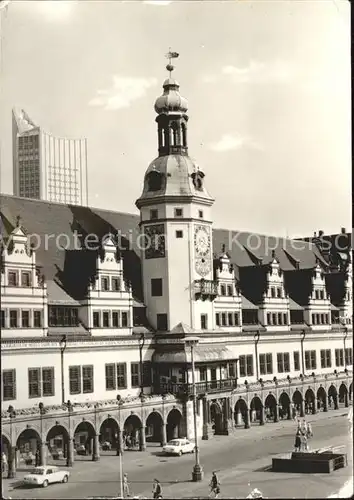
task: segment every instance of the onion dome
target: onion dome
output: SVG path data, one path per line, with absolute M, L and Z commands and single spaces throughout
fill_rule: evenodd
M 164 91 L 162 95 L 156 99 L 155 104 L 155 110 L 157 114 L 179 113 L 183 114 L 187 112 L 188 108 L 188 102 L 185 98 L 180 95 L 179 90 L 179 86 L 178 82 L 174 79 L 170 77 L 164 81 L 163 86 Z

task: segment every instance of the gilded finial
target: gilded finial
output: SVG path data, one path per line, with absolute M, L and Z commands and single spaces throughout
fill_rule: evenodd
M 177 58 L 179 57 L 179 53 L 171 51 L 171 47 L 169 47 L 169 51 L 166 55 L 166 57 L 169 61 L 167 65 L 166 64 L 166 69 L 168 70 L 170 74 L 170 79 L 171 77 L 172 71 L 174 70 L 174 66 L 172 64 L 172 59 Z

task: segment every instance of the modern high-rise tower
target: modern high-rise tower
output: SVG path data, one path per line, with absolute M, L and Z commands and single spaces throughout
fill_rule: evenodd
M 24 110 L 18 111 L 14 109 L 12 113 L 13 145 L 13 181 L 14 195 L 24 197 L 77 205 L 87 205 L 88 201 L 87 143 L 87 139 L 71 139 L 54 137 L 44 131 L 32 121 Z

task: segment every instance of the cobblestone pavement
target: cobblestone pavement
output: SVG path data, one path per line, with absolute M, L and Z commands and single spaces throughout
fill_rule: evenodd
M 125 471 L 128 475 L 132 491 L 136 495 L 151 496 L 152 481 L 157 475 L 163 486 L 164 498 L 197 497 L 206 497 L 209 492 L 208 485 L 212 470 L 218 470 L 222 485 L 221 498 L 236 496 L 240 498 L 247 496 L 252 487 L 258 487 L 267 498 L 321 498 L 337 492 L 352 474 L 352 457 L 349 452 L 350 467 L 335 472 L 329 475 L 277 474 L 267 470 L 271 463 L 272 456 L 289 451 L 293 446 L 296 422 L 286 420 L 276 423 L 270 423 L 264 426 L 255 425 L 250 429 L 237 429 L 229 437 L 217 436 L 208 441 L 200 441 L 201 460 L 205 473 L 205 479 L 200 483 L 191 483 L 190 477 L 194 462 L 194 454 L 181 457 L 161 457 L 160 447 L 149 447 L 146 452 L 126 452 L 123 458 Z M 76 461 L 71 473 L 71 478 L 67 485 L 53 485 L 46 489 L 25 489 L 19 485 L 26 470 L 18 471 L 16 480 L 3 480 L 3 495 L 13 498 L 84 498 L 98 496 L 117 497 L 119 490 L 119 458 L 108 452 L 101 456 L 100 462 L 93 462 L 84 457 Z M 311 447 L 336 446 L 345 446 L 351 452 L 351 443 L 348 447 L 348 428 L 347 409 L 341 408 L 339 410 L 308 416 L 307 420 L 313 424 L 314 436 Z

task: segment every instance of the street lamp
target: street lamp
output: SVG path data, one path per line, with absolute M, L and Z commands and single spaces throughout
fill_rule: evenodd
M 117 443 L 117 454 L 119 454 L 119 461 L 120 481 L 120 495 L 122 499 L 123 497 L 123 470 L 122 449 L 122 442 L 121 417 L 121 408 L 122 402 L 121 397 L 118 393 L 116 400 L 117 398 L 118 410 L 118 416 L 119 426 L 117 438 L 118 438 Z
M 68 442 L 67 457 L 67 461 L 66 466 L 68 467 L 72 467 L 73 465 L 73 447 L 74 445 L 73 440 L 71 437 L 71 417 L 73 410 L 73 405 L 69 399 L 66 403 L 66 405 L 68 412 L 68 421 L 69 425 L 68 430 L 69 430 L 68 435 Z
M 8 467 L 8 479 L 12 479 L 16 477 L 15 460 L 15 453 L 16 453 L 15 449 L 17 449 L 13 445 L 13 419 L 16 417 L 16 413 L 14 407 L 10 405 L 7 410 L 9 414 L 10 420 L 10 441 L 11 439 L 9 452 Z
M 65 334 L 61 339 L 60 342 L 61 362 L 61 389 L 62 403 L 64 406 L 65 402 L 65 394 L 64 375 L 64 352 L 66 348 L 67 342 L 67 338 Z
M 45 441 L 43 444 L 43 416 L 46 412 L 43 402 L 40 402 L 38 406 L 39 406 L 40 414 L 40 432 L 41 436 L 40 449 L 40 464 L 41 466 L 45 465 L 44 455 L 45 451 Z
M 193 409 L 194 425 L 195 447 L 195 464 L 192 473 L 192 480 L 195 482 L 202 480 L 204 475 L 202 467 L 199 462 L 199 451 L 197 429 L 197 411 L 196 392 L 195 375 L 194 352 L 194 348 L 199 342 L 199 337 L 185 337 L 185 345 L 191 347 L 192 376 L 193 396 Z

